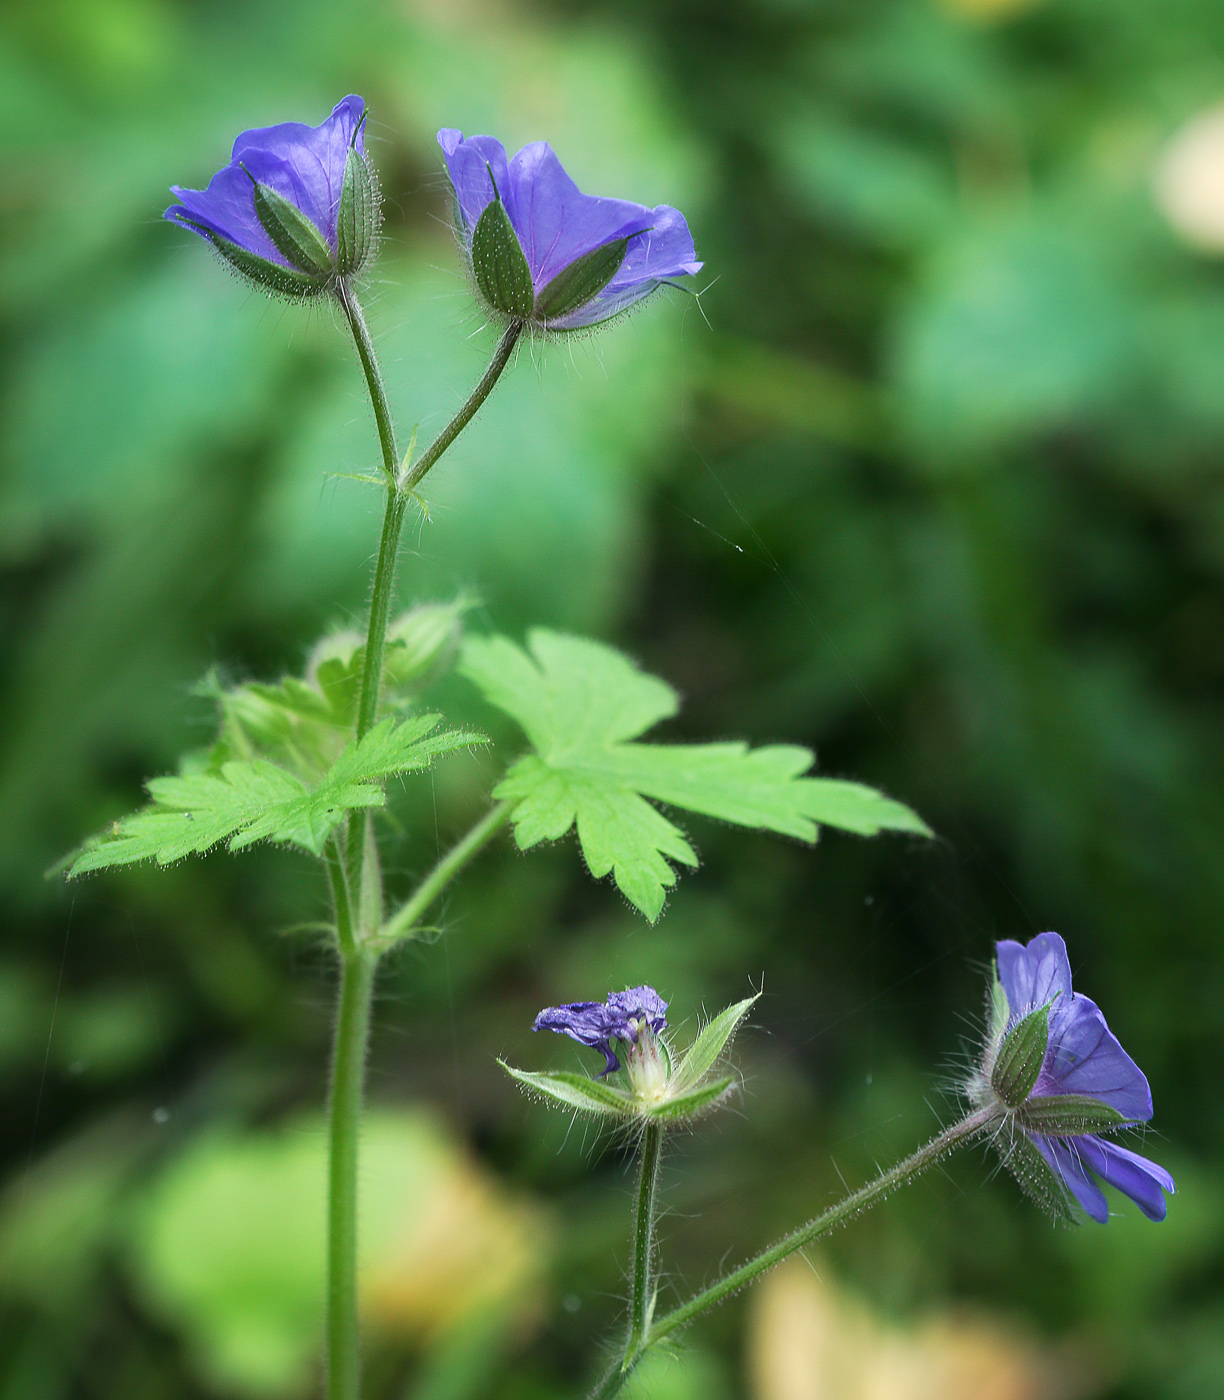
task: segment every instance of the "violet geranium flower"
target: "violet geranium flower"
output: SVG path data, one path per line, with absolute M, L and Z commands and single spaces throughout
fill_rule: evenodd
M 971 1086 L 971 1095 L 980 1106 L 993 1103 L 1004 1109 L 1004 1123 L 999 1142 L 1005 1161 L 1028 1191 L 1059 1212 L 1068 1191 L 1092 1220 L 1105 1224 L 1109 1208 L 1095 1175 L 1130 1198 L 1150 1220 L 1163 1220 L 1167 1208 L 1164 1193 L 1174 1193 L 1174 1180 L 1161 1166 L 1099 1134 L 1150 1120 L 1154 1108 L 1147 1079 L 1110 1030 L 1094 1001 L 1073 991 L 1065 941 L 1055 932 L 1036 936 L 1025 946 L 1010 940 L 997 943 L 994 1023 L 986 1057 Z
M 165 211 L 165 218 L 203 237 L 238 272 L 261 287 L 292 297 L 314 297 L 333 289 L 339 280 L 360 274 L 371 255 L 379 220 L 378 186 L 365 155 L 362 132 L 366 114 L 363 99 L 352 94 L 339 102 L 328 119 L 315 128 L 294 121 L 243 132 L 234 143 L 231 162 L 214 175 L 205 191 L 171 187 L 179 202 Z
M 602 1051 L 607 1062 L 601 1076 L 619 1070 L 620 1063 L 612 1047 L 612 1040 L 618 1040 L 627 1046 L 635 1046 L 644 1027 L 655 1034 L 665 1029 L 667 1004 L 653 988 L 645 985 L 610 995 L 605 1003 L 577 1002 L 541 1010 L 533 1024 L 533 1031 L 547 1029 L 567 1035 L 582 1044 Z
M 478 292 L 494 316 L 557 331 L 581 330 L 612 318 L 678 276 L 696 274 L 701 268 L 684 215 L 668 205 L 649 207 L 619 199 L 585 195 L 576 187 L 547 142 L 531 143 L 509 160 L 501 143 L 488 135 L 465 138 L 459 130 L 443 129 L 437 134 L 454 192 L 458 231 Z

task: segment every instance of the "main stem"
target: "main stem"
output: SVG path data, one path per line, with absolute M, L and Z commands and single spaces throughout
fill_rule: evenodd
M 651 1324 L 633 1349 L 633 1333 L 624 1357 L 608 1370 L 591 1395 L 590 1400 L 612 1400 L 650 1347 L 684 1327 L 702 1312 L 718 1304 L 791 1255 L 877 1203 L 895 1189 L 908 1183 L 957 1147 L 979 1136 L 999 1119 L 998 1108 L 980 1109 L 941 1133 L 909 1157 L 774 1244 L 685 1303 Z
M 369 1035 L 371 1006 L 377 959 L 359 951 L 342 958 L 339 1005 L 335 1033 L 330 1118 L 328 1212 L 327 1376 L 327 1400 L 360 1400 L 360 1357 L 357 1306 L 357 1169 L 364 1072 Z
M 640 1169 L 635 1216 L 633 1266 L 628 1339 L 625 1350 L 626 1360 L 637 1355 L 649 1327 L 653 1286 L 652 1258 L 654 1250 L 657 1187 L 661 1157 L 663 1130 L 658 1124 L 648 1124 L 642 1134 Z
M 382 909 L 381 888 L 363 893 L 363 880 L 382 881 L 375 862 L 365 862 L 365 813 L 356 811 L 350 819 L 342 860 L 339 846 L 327 851 L 326 862 L 335 905 L 341 961 L 340 996 L 335 1030 L 329 1133 L 327 1348 L 327 1400 L 360 1400 L 360 1351 L 357 1309 L 357 1160 L 372 995 L 378 960 L 377 929 L 362 927 L 361 911 Z M 517 321 L 504 331 L 488 370 L 458 412 L 414 467 L 401 469 L 389 404 L 369 330 L 352 289 L 341 281 L 336 296 L 349 324 L 373 406 L 387 485 L 387 498 L 373 583 L 356 727 L 356 740 L 362 740 L 376 720 L 400 532 L 410 493 L 477 412 L 506 366 L 522 327 Z M 498 817 L 485 839 L 504 821 L 509 811 L 495 808 Z

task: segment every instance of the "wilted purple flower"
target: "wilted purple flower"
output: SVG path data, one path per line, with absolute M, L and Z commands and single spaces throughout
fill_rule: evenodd
M 234 143 L 231 162 L 214 175 L 205 191 L 171 187 L 180 202 L 166 210 L 164 217 L 203 237 L 240 272 L 265 287 L 293 296 L 311 296 L 327 290 L 339 278 L 359 273 L 370 255 L 378 221 L 377 186 L 365 156 L 362 132 L 366 109 L 361 98 L 351 94 L 336 105 L 330 117 L 316 128 L 293 122 L 243 132 Z
M 1007 1019 L 990 1053 L 998 1053 L 1003 1038 L 1033 1013 L 1048 1009 L 1048 1038 L 1031 1087 L 1020 1103 L 1010 1100 L 1015 1124 L 1092 1219 L 1104 1224 L 1108 1216 L 1107 1202 L 1092 1172 L 1130 1198 L 1149 1219 L 1162 1220 L 1167 1212 L 1164 1192 L 1174 1193 L 1173 1177 L 1157 1164 L 1085 1128 L 1094 1116 L 1117 1117 L 1111 1127 L 1148 1121 L 1154 1112 L 1148 1080 L 1111 1032 L 1094 1001 L 1074 992 L 1064 939 L 1052 932 L 1038 935 L 1025 946 L 1009 939 L 996 944 L 998 979 L 1007 1002 Z M 983 1087 L 991 1080 L 989 1063 L 980 1082 Z
M 567 1035 L 584 1045 L 601 1050 L 607 1061 L 603 1074 L 612 1073 L 621 1067 L 610 1042 L 615 1039 L 626 1045 L 635 1045 L 644 1026 L 655 1034 L 666 1028 L 666 1004 L 650 986 L 640 986 L 621 992 L 611 994 L 605 1003 L 580 1002 L 544 1009 L 534 1018 L 533 1031 L 547 1029 Z
M 501 143 L 488 135 L 465 138 L 459 130 L 444 129 L 437 133 L 454 191 L 459 231 L 478 289 L 495 314 L 560 331 L 591 326 L 615 316 L 677 276 L 694 274 L 701 269 L 684 215 L 668 205 L 649 207 L 618 199 L 583 195 L 546 142 L 531 143 L 509 160 Z

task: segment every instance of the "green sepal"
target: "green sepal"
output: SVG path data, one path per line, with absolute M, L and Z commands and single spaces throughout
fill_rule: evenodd
M 223 259 L 241 276 L 260 287 L 288 298 L 305 299 L 316 297 L 326 288 L 318 279 L 256 255 L 202 225 L 184 217 L 181 222 L 203 235 Z
M 293 204 L 268 185 L 255 179 L 247 174 L 252 181 L 255 210 L 262 226 L 278 250 L 297 269 L 317 279 L 327 280 L 336 270 L 331 249 L 317 227 Z
M 1016 1108 L 1025 1102 L 1037 1081 L 1047 1050 L 1049 1034 L 1048 1022 L 1050 1002 L 1023 1017 L 1006 1035 L 999 1049 L 991 1074 L 991 1087 L 1007 1107 Z
M 535 299 L 534 311 L 537 318 L 546 321 L 560 318 L 586 304 L 611 281 L 623 263 L 631 236 L 616 239 L 579 258 L 556 275 L 541 291 Z
M 602 1081 L 567 1072 L 548 1072 L 536 1073 L 519 1070 L 500 1060 L 498 1062 L 527 1092 L 558 1103 L 570 1109 L 600 1117 L 631 1118 L 637 1116 L 639 1111 L 637 1104 L 629 1095 Z
M 482 213 L 473 232 L 471 248 L 472 268 L 479 290 L 494 310 L 518 320 L 530 318 L 533 311 L 533 288 L 529 266 L 500 197 L 496 196 Z
M 1119 1127 L 1130 1121 L 1118 1111 L 1096 1099 L 1085 1095 L 1064 1094 L 1031 1098 L 1026 1101 L 1018 1112 L 1018 1118 L 1027 1131 L 1054 1136 L 1075 1136 L 1102 1132 Z
M 348 276 L 360 270 L 369 256 L 377 219 L 377 200 L 374 178 L 365 157 L 354 146 L 349 150 L 344 173 L 337 223 L 337 269 L 342 276 Z
M 682 1094 L 698 1084 L 711 1069 L 725 1050 L 740 1024 L 758 998 L 759 994 L 730 1006 L 713 1018 L 699 1034 L 676 1068 L 673 1083 L 677 1092 Z
M 1003 1154 L 1003 1161 L 1026 1195 L 1059 1224 L 1073 1224 L 1077 1220 L 1066 1186 L 1041 1153 L 1023 1134 L 1017 1133 Z
M 641 1116 L 655 1122 L 672 1123 L 692 1120 L 716 1108 L 733 1090 L 737 1082 L 735 1076 L 727 1076 L 681 1093 L 669 1092 L 667 1097 L 653 1105 L 643 1105 L 640 1110 Z

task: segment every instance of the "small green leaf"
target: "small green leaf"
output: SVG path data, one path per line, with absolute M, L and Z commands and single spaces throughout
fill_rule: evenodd
M 727 1076 L 667 1098 L 657 1104 L 643 1109 L 644 1116 L 656 1121 L 671 1123 L 692 1120 L 716 1108 L 733 1090 L 737 1082 L 734 1076 Z
M 1061 1178 L 1055 1173 L 1041 1153 L 1022 1133 L 1016 1133 L 1002 1152 L 1004 1164 L 1014 1176 L 1026 1195 L 1060 1224 L 1074 1224 L 1076 1218 L 1067 1189 Z
M 500 198 L 496 196 L 478 218 L 472 237 L 471 252 L 473 272 L 480 291 L 495 310 L 518 320 L 525 320 L 533 314 L 533 288 L 530 270 L 516 234 Z
M 534 309 L 537 317 L 545 321 L 557 319 L 584 305 L 608 284 L 622 265 L 630 237 L 616 239 L 580 257 L 555 276 L 536 297 Z
M 1048 1023 L 1050 1002 L 1023 1017 L 1008 1033 L 999 1049 L 991 1074 L 991 1085 L 1001 1101 L 1013 1109 L 1025 1102 L 1035 1085 L 1045 1057 L 1049 1036 Z
M 512 764 L 495 795 L 516 802 L 513 818 L 519 848 L 561 837 L 574 826 L 592 875 L 613 874 L 619 888 L 653 923 L 676 876 L 669 861 L 696 866 L 697 857 L 684 834 L 646 799 L 748 827 L 770 830 L 805 841 L 816 840 L 819 822 L 870 836 L 885 828 L 929 835 L 928 827 L 909 809 L 860 784 L 803 776 L 814 760 L 809 749 L 780 744 L 751 750 L 741 742 L 694 745 L 629 743 L 679 707 L 675 692 L 613 649 L 587 640 L 535 629 L 528 637 L 530 654 L 505 638 L 467 640 L 458 669 L 481 689 L 489 701 L 519 722 L 536 751 Z
M 603 1081 L 591 1079 L 578 1074 L 563 1072 L 534 1073 L 519 1070 L 500 1060 L 498 1062 L 527 1092 L 559 1103 L 570 1109 L 602 1117 L 614 1117 L 622 1119 L 635 1116 L 637 1108 L 630 1096 Z
M 714 1065 L 727 1047 L 742 1021 L 759 997 L 759 993 L 728 1007 L 711 1020 L 699 1034 L 677 1068 L 674 1081 L 677 1092 L 683 1092 L 699 1083 Z
M 1130 1121 L 1115 1109 L 1086 1095 L 1065 1094 L 1027 1099 L 1017 1115 L 1025 1128 L 1032 1132 L 1054 1136 L 1074 1136 L 1101 1132 L 1116 1128 Z
M 255 211 L 263 228 L 278 250 L 292 266 L 317 279 L 326 280 L 335 270 L 332 252 L 321 232 L 303 212 L 269 185 L 249 176 L 252 182 Z

